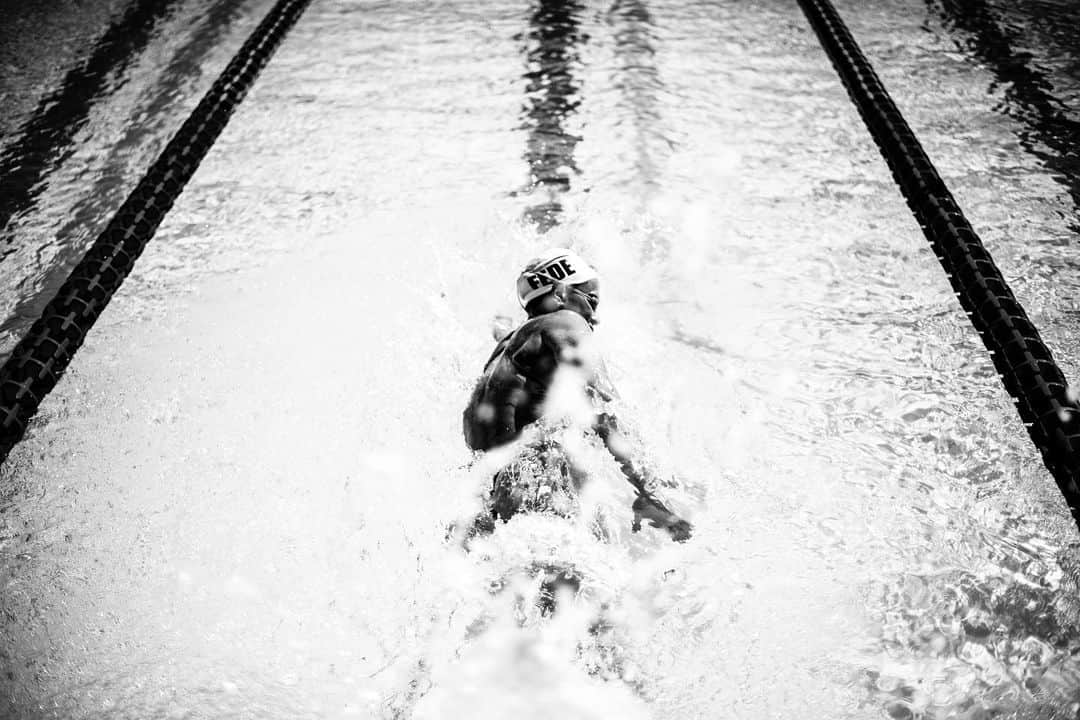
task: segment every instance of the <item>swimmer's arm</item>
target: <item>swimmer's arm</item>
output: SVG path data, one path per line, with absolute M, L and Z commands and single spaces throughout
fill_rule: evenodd
M 666 529 L 674 540 L 681 542 L 687 540 L 691 536 L 692 530 L 690 523 L 674 514 L 657 498 L 648 490 L 645 479 L 634 466 L 629 453 L 629 442 L 619 430 L 615 417 L 608 413 L 600 413 L 594 423 L 594 429 L 618 464 L 624 475 L 637 492 L 638 496 L 633 505 L 635 515 L 634 530 L 640 529 L 640 520 L 645 519 L 654 527 Z
M 479 381 L 463 414 L 463 427 L 466 444 L 474 451 L 485 451 L 512 441 L 518 434 L 517 420 L 518 406 L 527 394 L 524 389 L 524 379 L 510 373 L 497 373 L 495 377 Z

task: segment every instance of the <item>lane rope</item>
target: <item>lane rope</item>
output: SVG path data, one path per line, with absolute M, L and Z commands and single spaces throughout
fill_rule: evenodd
M 14 445 L 22 438 L 28 424 L 46 395 L 53 389 L 78 348 L 127 275 L 164 218 L 289 29 L 294 25 L 311 0 L 279 0 L 254 30 L 113 217 L 0 370 L 0 463 L 5 459 Z
M 839 15 L 830 0 L 798 1 L 892 172 L 894 178 L 944 270 L 960 303 L 989 352 L 1004 387 L 1014 400 L 1020 416 L 1080 529 L 1080 409 L 1051 353 L 956 202 Z

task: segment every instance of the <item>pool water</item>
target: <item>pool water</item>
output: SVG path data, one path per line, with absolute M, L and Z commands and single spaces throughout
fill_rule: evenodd
M 367 2 L 315 0 L 264 71 L 0 473 L 0 716 L 23 718 L 659 717 L 1074 718 L 1080 699 L 1080 558 L 1075 526 L 948 283 L 795 2 Z M 837 6 L 1070 379 L 1080 372 L 1078 92 L 1077 8 L 1058 2 L 846 0 Z M 6 26 L 4 97 L 12 99 L 0 156 L 21 183 L 6 208 L 0 350 L 9 351 L 271 3 L 173 0 L 131 20 L 124 2 L 81 3 L 75 16 L 39 9 Z M 491 347 L 494 317 L 522 318 L 512 292 L 517 270 L 539 248 L 570 243 L 602 271 L 599 342 L 643 453 L 674 483 L 669 498 L 696 526 L 692 541 L 675 545 L 651 529 L 629 533 L 629 492 L 595 452 L 592 502 L 616 529 L 607 543 L 579 523 L 523 515 L 465 553 L 446 531 L 477 510 L 491 467 L 472 463 L 461 436 L 461 410 Z M 583 569 L 583 592 L 552 617 L 539 616 L 537 557 Z

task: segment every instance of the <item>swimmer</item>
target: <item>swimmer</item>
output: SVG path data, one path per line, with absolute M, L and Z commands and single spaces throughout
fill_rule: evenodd
M 611 410 L 602 407 L 616 396 L 601 361 L 591 353 L 591 340 L 599 298 L 599 279 L 595 270 L 573 251 L 558 248 L 546 251 L 530 261 L 517 279 L 517 296 L 529 319 L 499 340 L 471 396 L 463 417 L 465 441 L 472 450 L 485 452 L 515 442 L 526 428 L 543 420 L 545 400 L 559 370 L 572 367 L 583 381 L 579 386 L 591 410 L 588 426 L 597 435 L 635 491 L 633 530 L 638 530 L 643 519 L 681 543 L 691 537 L 692 525 L 669 510 L 650 490 L 647 474 L 636 467 L 628 452 L 630 445 Z M 517 512 L 548 512 L 570 517 L 576 505 L 576 492 L 585 480 L 582 471 L 576 468 L 557 443 L 541 433 L 540 439 L 525 444 L 512 461 L 495 475 L 491 496 L 490 515 L 478 530 L 492 530 L 496 518 L 506 521 Z

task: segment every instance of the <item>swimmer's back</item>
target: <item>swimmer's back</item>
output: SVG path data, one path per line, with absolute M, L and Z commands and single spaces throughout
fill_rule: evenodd
M 585 350 L 592 332 L 591 326 L 581 315 L 570 310 L 560 310 L 529 319 L 497 345 L 474 390 L 463 417 L 465 440 L 471 449 L 484 451 L 513 441 L 524 427 L 540 416 L 545 395 L 559 364 L 571 364 L 580 367 L 589 375 L 592 369 Z

